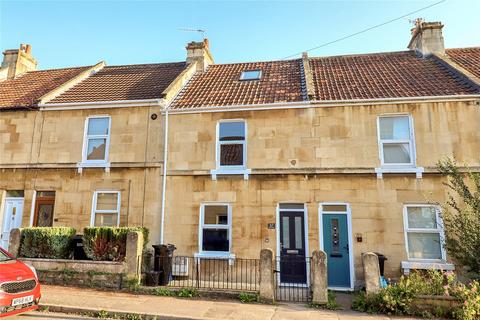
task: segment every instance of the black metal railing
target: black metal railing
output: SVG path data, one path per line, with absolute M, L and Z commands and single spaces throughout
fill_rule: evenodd
M 275 258 L 274 273 L 275 297 L 276 301 L 305 302 L 310 302 L 312 297 L 311 289 L 310 285 L 311 281 L 310 264 L 310 257 L 296 256 L 282 256 Z
M 237 258 L 233 259 L 203 258 L 184 256 L 173 256 L 173 257 L 163 259 L 159 263 L 168 265 L 163 269 L 168 273 L 166 286 L 179 288 L 186 287 L 193 288 L 250 291 L 254 292 L 259 290 L 260 266 L 260 259 L 249 259 Z

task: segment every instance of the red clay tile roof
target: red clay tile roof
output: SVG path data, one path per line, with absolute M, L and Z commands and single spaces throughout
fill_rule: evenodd
M 446 49 L 447 54 L 454 62 L 458 64 L 477 77 L 480 77 L 480 47 L 473 47 L 471 48 L 466 48 Z
M 309 58 L 312 73 L 314 94 L 313 100 L 331 101 L 384 98 L 390 98 L 476 94 L 480 93 L 478 89 L 433 58 L 427 59 L 420 58 L 412 51 L 377 53 L 372 54 Z M 305 101 L 305 83 L 301 60 L 211 65 L 205 73 L 194 76 L 180 94 L 172 105 L 172 109 L 183 110 L 205 107 L 224 107 L 240 105 L 247 105 Z M 239 81 L 242 70 L 262 70 L 262 78 L 258 81 Z
M 14 79 L 5 80 L 0 82 L 0 109 L 10 109 L 30 107 L 34 107 L 38 99 L 67 81 L 73 78 L 83 71 L 90 67 L 79 67 L 75 68 L 56 69 L 40 71 L 34 71 L 28 72 Z
M 449 70 L 444 67 L 434 59 L 425 59 L 417 57 L 413 51 L 398 52 L 358 55 L 311 58 L 310 63 L 313 75 L 315 100 L 342 100 L 431 96 L 470 94 L 478 93 L 478 90 L 465 83 Z
M 144 64 L 140 65 L 132 65 L 110 66 L 105 67 L 95 74 L 84 80 L 70 89 L 49 102 L 50 103 L 88 102 L 103 101 L 136 100 L 162 98 L 162 93 L 170 84 L 188 65 L 184 62 L 178 62 L 176 63 Z
M 210 65 L 205 73 L 195 75 L 189 82 L 188 85 L 179 95 L 172 105 L 171 109 L 186 109 L 209 106 L 221 106 L 248 105 L 286 102 L 303 101 L 303 92 L 302 88 L 303 84 L 301 66 L 301 60 L 259 62 L 243 63 Z M 262 71 L 261 79 L 244 81 L 240 80 L 242 71 L 258 69 Z

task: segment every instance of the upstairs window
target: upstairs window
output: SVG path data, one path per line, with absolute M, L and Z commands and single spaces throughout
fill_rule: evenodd
M 120 191 L 96 191 L 93 196 L 92 211 L 91 225 L 97 227 L 115 227 L 119 226 L 120 214 Z
M 199 245 L 200 252 L 206 253 L 210 252 L 215 253 L 229 253 L 231 248 L 231 208 L 229 204 L 201 204 L 200 220 Z
M 108 161 L 108 155 L 110 136 L 110 129 L 111 121 L 110 117 L 106 116 L 97 116 L 93 117 L 89 117 L 86 119 L 85 132 L 84 145 L 83 158 L 83 162 L 90 163 L 103 163 Z
M 380 158 L 382 166 L 414 166 L 415 153 L 414 150 L 414 142 L 410 116 L 406 115 L 395 115 L 391 116 L 382 116 L 378 118 L 378 122 Z
M 245 81 L 252 80 L 260 80 L 262 72 L 260 71 L 262 70 L 246 70 L 241 73 L 240 81 L 241 80 Z
M 404 219 L 408 258 L 414 260 L 445 260 L 446 256 L 443 246 L 443 228 L 441 223 L 439 210 L 436 206 L 428 205 L 407 205 L 404 209 Z
M 239 120 L 223 121 L 218 123 L 217 160 L 217 167 L 228 169 L 243 169 L 246 165 L 246 122 Z

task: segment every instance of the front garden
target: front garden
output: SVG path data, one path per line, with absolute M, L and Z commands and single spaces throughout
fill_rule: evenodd
M 469 320 L 480 319 L 480 283 L 476 280 L 469 281 L 465 284 L 459 281 L 453 272 L 445 272 L 432 270 L 412 272 L 409 276 L 402 277 L 397 283 L 393 283 L 388 285 L 377 293 L 373 293 L 367 294 L 362 292 L 357 295 L 353 302 L 352 308 L 358 311 L 372 313 L 381 313 L 391 315 L 396 315 L 419 316 L 429 318 L 446 318 L 464 320 Z
M 76 234 L 76 229 L 68 227 L 32 227 L 30 228 L 22 228 L 19 253 L 19 257 L 28 258 L 61 259 L 75 259 L 75 252 L 77 243 L 73 241 Z M 121 262 L 125 260 L 126 250 L 127 236 L 129 232 L 142 232 L 145 246 L 148 242 L 148 229 L 139 227 L 88 227 L 83 230 L 81 238 L 81 242 L 86 257 L 80 260 L 111 261 Z
M 444 245 L 449 255 L 461 268 L 461 280 L 452 272 L 430 271 L 417 271 L 403 277 L 396 283 L 391 283 L 376 293 L 359 293 L 353 303 L 352 309 L 364 312 L 398 315 L 409 315 L 429 317 L 468 320 L 480 319 L 480 173 L 464 168 L 460 169 L 452 158 L 438 162 L 438 171 L 447 178 L 445 184 L 449 194 L 446 202 L 442 207 L 442 219 L 445 232 L 445 241 Z

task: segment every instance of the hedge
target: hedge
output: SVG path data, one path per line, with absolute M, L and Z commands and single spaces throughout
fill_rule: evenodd
M 72 239 L 76 232 L 75 228 L 65 227 L 31 227 L 29 228 L 22 228 L 21 233 L 20 256 L 30 258 L 66 259 L 70 257 L 72 251 L 71 249 Z
M 143 233 L 144 241 L 144 249 L 148 241 L 149 232 L 147 228 L 139 227 L 88 227 L 84 229 L 83 239 L 84 249 L 88 258 L 98 261 L 124 261 L 126 252 L 126 242 L 128 233 L 134 231 L 139 231 Z

